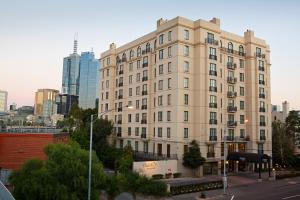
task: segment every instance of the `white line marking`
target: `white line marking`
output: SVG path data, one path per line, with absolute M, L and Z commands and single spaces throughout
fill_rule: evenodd
M 234 198 L 234 194 L 231 198 L 231 200 L 235 199 Z
M 296 195 L 295 195 L 282 198 L 284 200 L 286 199 L 290 199 L 295 197 L 299 197 L 300 195 L 300 194 Z

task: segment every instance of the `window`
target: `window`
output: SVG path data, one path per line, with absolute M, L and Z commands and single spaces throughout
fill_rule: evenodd
M 240 59 L 239 61 L 240 65 L 240 68 L 244 68 L 244 60 Z
M 184 67 L 183 65 L 184 72 L 189 72 L 189 62 L 188 61 L 184 61 Z
M 106 99 L 108 99 L 109 93 L 107 91 L 105 97 L 106 95 Z
M 136 100 L 136 109 L 139 109 L 139 100 Z
M 143 84 L 142 89 L 143 92 L 147 93 L 147 84 Z
M 130 59 L 132 59 L 134 55 L 134 51 L 132 49 L 130 52 Z
M 217 60 L 216 52 L 216 48 L 214 48 L 210 47 L 209 52 L 209 59 L 216 60 Z
M 244 82 L 244 73 L 240 73 L 240 82 Z
M 167 111 L 167 121 L 171 121 L 171 111 Z
M 244 96 L 244 87 L 240 87 L 240 95 L 243 96 Z
M 129 63 L 129 70 L 130 72 L 133 71 L 133 63 Z
M 136 113 L 135 118 L 137 123 L 138 121 L 139 123 L 139 113 Z
M 240 138 L 245 138 L 245 129 L 240 129 Z
M 189 56 L 189 46 L 185 45 L 183 51 L 184 56 Z
M 168 94 L 167 97 L 167 105 L 171 105 L 171 94 Z
M 160 45 L 163 44 L 164 34 L 161 34 L 159 37 L 159 43 Z
M 184 88 L 187 88 L 185 89 L 189 88 L 189 78 L 184 78 L 184 80 L 183 84 Z
M 143 142 L 143 147 L 144 153 L 148 153 L 148 142 Z
M 162 96 L 158 96 L 158 106 L 162 106 L 163 105 L 162 100 L 163 100 Z
M 184 138 L 188 138 L 188 128 L 184 128 Z
M 158 137 L 162 137 L 162 127 L 158 127 Z
M 217 129 L 215 128 L 210 128 L 210 140 L 212 141 L 216 141 L 217 137 Z
M 189 99 L 189 98 L 188 94 L 184 94 L 184 105 L 188 105 Z
M 214 39 L 214 34 L 210 33 L 207 33 L 208 44 L 209 43 L 213 43 Z
M 212 63 L 210 63 L 209 68 L 209 75 L 212 75 L 217 76 L 217 73 L 216 64 Z M 223 74 L 221 73 L 220 73 L 221 75 Z M 221 68 L 220 70 L 222 70 Z
M 129 96 L 132 96 L 132 88 L 129 88 Z
M 140 86 L 137 86 L 136 89 L 136 95 L 140 95 Z
M 163 65 L 159 65 L 159 75 L 163 74 Z
M 107 69 L 106 71 L 106 75 L 108 78 L 109 74 L 109 69 Z
M 158 86 L 158 90 L 163 90 L 163 80 L 159 80 Z
M 106 80 L 106 89 L 110 88 L 109 87 L 109 80 Z
M 159 58 L 160 60 L 163 59 L 163 49 L 159 50 Z
M 141 66 L 141 63 L 140 65 L 141 61 L 139 60 L 137 60 L 137 68 L 138 70 Z
M 128 136 L 131 136 L 131 127 L 128 127 Z
M 215 112 L 210 112 L 210 120 L 216 120 L 217 118 L 217 113 Z
M 129 78 L 129 84 L 132 84 L 133 75 L 130 75 Z
M 110 57 L 108 57 L 107 60 L 107 65 L 111 64 L 110 63 Z
M 216 108 L 217 106 L 216 107 L 217 101 L 217 96 L 213 95 L 210 95 L 209 104 L 210 102 L 210 107 Z
M 172 31 L 169 31 L 168 34 L 168 41 L 171 41 L 172 39 Z
M 240 101 L 240 110 L 244 110 L 245 108 L 245 102 L 244 101 Z
M 141 47 L 139 46 L 137 50 L 137 57 L 141 56 Z
M 260 140 L 266 140 L 265 130 L 261 129 L 260 132 Z
M 143 77 L 146 77 L 144 78 L 148 77 L 148 70 L 144 70 L 143 73 Z
M 244 124 L 245 122 L 245 116 L 244 115 L 240 115 L 240 124 Z
M 172 49 L 170 45 L 168 48 L 168 57 L 172 57 Z
M 184 111 L 184 121 L 187 122 L 188 122 L 188 111 Z
M 210 79 L 210 87 L 217 87 L 217 83 L 215 79 Z
M 185 40 L 189 40 L 189 30 L 184 30 L 184 38 Z
M 139 149 L 139 142 L 137 141 L 135 141 L 135 151 L 138 151 Z
M 171 78 L 168 78 L 168 89 L 171 89 Z
M 233 53 L 233 45 L 230 41 L 228 44 L 228 51 L 229 53 Z
M 257 47 L 256 48 L 256 55 L 259 56 L 260 56 L 262 52 L 261 53 L 261 48 Z
M 128 114 L 128 122 L 131 122 L 132 121 L 131 114 Z
M 167 138 L 170 138 L 171 134 L 171 128 L 169 127 L 167 127 Z
M 244 55 L 244 48 L 241 44 L 239 47 L 239 55 Z
M 140 80 L 140 73 L 137 73 L 136 76 L 136 82 L 139 82 Z
M 150 44 L 148 42 L 146 45 L 146 53 L 150 52 L 151 48 L 150 50 Z
M 172 69 L 172 65 L 170 61 L 168 64 L 168 73 L 171 73 Z
M 259 74 L 259 84 L 263 84 L 264 86 L 264 74 Z
M 162 121 L 163 119 L 163 113 L 164 112 L 160 111 L 158 113 L 158 121 Z

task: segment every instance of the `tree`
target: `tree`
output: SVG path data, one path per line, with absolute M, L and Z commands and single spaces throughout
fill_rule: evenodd
M 81 147 L 81 148 L 85 149 L 89 149 L 89 138 L 88 131 L 86 129 L 82 128 L 78 130 L 76 130 L 71 134 L 71 138 L 72 140 L 77 142 Z
M 184 153 L 183 160 L 183 165 L 190 168 L 194 170 L 200 166 L 205 162 L 205 158 L 202 157 L 201 154 L 199 146 L 197 142 L 198 141 L 193 140 L 190 144 L 189 151 Z
M 45 152 L 48 158 L 44 161 L 36 160 L 30 160 L 24 164 L 21 170 L 14 172 L 10 177 L 10 181 L 14 187 L 13 193 L 16 199 L 32 200 L 39 199 L 44 199 L 48 200 L 57 199 L 70 199 L 74 200 L 85 199 L 87 198 L 88 172 L 89 155 L 88 151 L 81 149 L 77 143 L 71 143 L 70 145 L 62 144 L 51 144 L 45 147 Z M 97 158 L 95 153 L 93 153 L 92 174 L 92 199 L 98 199 L 100 191 L 105 185 L 105 177 L 102 165 Z
M 286 130 L 288 134 L 292 137 L 296 136 L 295 135 L 295 133 L 300 133 L 300 114 L 299 116 L 298 111 L 293 111 L 295 110 L 291 111 L 290 110 L 288 117 L 287 117 L 285 122 L 286 124 Z
M 116 160 L 116 164 L 118 172 L 125 174 L 132 170 L 133 158 L 133 154 L 131 146 L 127 145 L 124 149 L 120 158 Z

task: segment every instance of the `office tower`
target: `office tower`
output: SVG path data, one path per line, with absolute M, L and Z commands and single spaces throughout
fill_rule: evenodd
M 58 94 L 56 98 L 57 110 L 57 114 L 60 114 L 65 116 L 66 118 L 71 110 L 72 105 L 76 104 L 77 106 L 78 104 L 78 96 L 76 95 L 62 94 Z
M 7 111 L 7 97 L 8 95 L 7 91 L 4 91 L 0 90 L 0 111 L 5 112 L 3 111 Z
M 82 109 L 95 108 L 96 106 L 96 99 L 98 98 L 99 90 L 99 61 L 94 57 L 94 53 L 92 52 L 82 52 L 80 58 L 80 71 L 79 92 L 79 107 L 84 108 Z
M 38 89 L 38 90 L 35 94 L 35 98 L 34 113 L 36 116 L 40 116 L 46 118 L 50 118 L 52 114 L 55 114 L 57 109 L 56 102 L 56 96 L 57 96 L 59 92 L 58 90 L 50 89 Z
M 223 159 L 224 139 L 226 139 L 228 152 L 241 152 L 256 153 L 260 152 L 270 155 L 272 147 L 270 88 L 270 50 L 265 40 L 255 37 L 253 31 L 248 30 L 241 36 L 220 29 L 220 20 L 215 18 L 209 21 L 201 20 L 195 21 L 180 17 L 168 21 L 161 19 L 157 21 L 157 27 L 154 31 L 124 45 L 116 49 L 116 44 L 111 44 L 109 49 L 101 54 L 99 112 L 109 112 L 103 117 L 114 121 L 116 145 L 121 148 L 128 144 L 140 155 L 144 154 L 149 157 L 149 154 L 166 158 L 178 158 L 178 170 L 183 170 L 182 164 L 182 156 L 188 149 L 188 144 L 195 139 L 200 145 L 201 153 L 206 159 L 204 174 L 216 174 L 221 168 Z M 230 169 L 245 169 L 242 163 L 232 162 L 228 164 Z M 124 105 L 133 105 L 134 109 L 127 109 Z

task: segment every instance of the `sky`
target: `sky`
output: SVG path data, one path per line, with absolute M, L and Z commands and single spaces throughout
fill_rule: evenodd
M 98 59 L 101 53 L 109 48 L 109 44 L 113 42 L 120 46 L 156 29 L 156 22 L 158 18 L 171 19 L 180 16 L 194 20 L 200 19 L 209 20 L 214 17 L 221 18 L 221 29 L 241 35 L 248 29 L 253 30 L 256 36 L 265 39 L 270 46 L 271 52 L 271 103 L 279 105 L 285 100 L 289 101 L 291 109 L 300 109 L 300 62 L 298 61 L 300 41 L 300 0 L 253 0 L 249 1 L 233 0 L 216 0 L 212 1 L 200 0 L 92 0 L 0 0 L 0 90 L 8 91 L 8 104 L 16 103 L 18 106 L 34 104 L 34 93 L 40 88 L 51 88 L 61 90 L 63 58 L 72 53 L 74 34 L 78 32 L 78 52 L 93 50 Z

